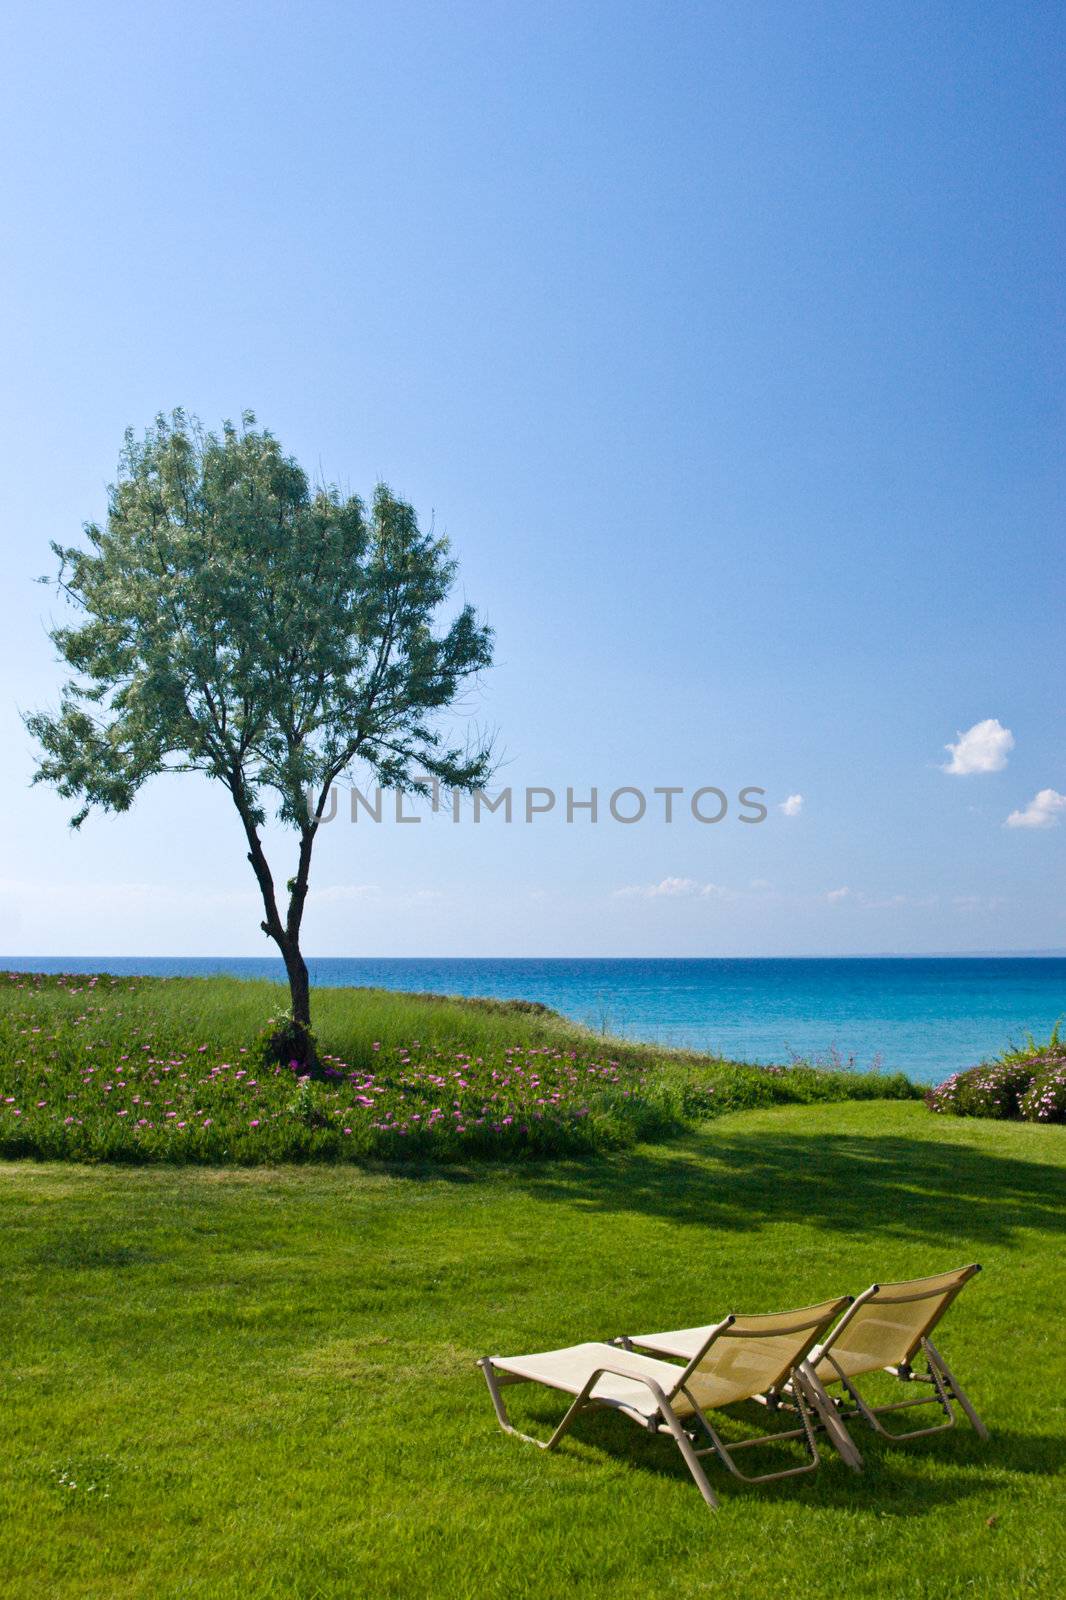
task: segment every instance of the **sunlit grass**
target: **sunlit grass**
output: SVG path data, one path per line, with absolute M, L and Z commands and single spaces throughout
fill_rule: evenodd
M 1058 1526 L 1066 1437 L 1066 1368 L 1057 1320 L 1063 1300 L 1066 1136 L 1061 1128 L 928 1117 L 921 1104 L 873 1102 L 774 1107 L 721 1118 L 678 1140 L 582 1160 L 392 1167 L 123 1168 L 23 1161 L 0 1165 L 3 1313 L 0 1594 L 7 1597 L 206 1597 L 401 1597 L 647 1600 L 649 1596 L 1057 1596 L 1066 1585 Z M 745 1311 L 777 1309 L 973 1260 L 985 1269 L 950 1312 L 938 1341 L 992 1430 L 987 1444 L 965 1430 L 895 1448 L 862 1436 L 869 1470 L 858 1479 L 829 1454 L 817 1476 L 750 1490 L 712 1469 L 723 1509 L 709 1516 L 673 1450 L 619 1419 L 591 1415 L 551 1457 L 500 1433 L 474 1360 Z M 558 1396 L 514 1389 L 516 1420 L 542 1433 L 559 1414 Z

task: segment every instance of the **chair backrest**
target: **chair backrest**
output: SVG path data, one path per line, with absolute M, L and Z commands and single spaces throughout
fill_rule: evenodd
M 694 1398 L 699 1401 L 701 1388 L 713 1396 L 712 1404 L 723 1404 L 781 1388 L 852 1298 L 845 1295 L 821 1304 L 783 1313 L 747 1316 L 733 1315 L 712 1329 L 702 1348 L 684 1370 L 674 1392 L 692 1386 Z
M 900 1283 L 874 1284 L 856 1299 L 817 1353 L 819 1359 L 832 1356 L 850 1373 L 908 1364 L 964 1285 L 981 1269 L 974 1263 L 956 1271 Z

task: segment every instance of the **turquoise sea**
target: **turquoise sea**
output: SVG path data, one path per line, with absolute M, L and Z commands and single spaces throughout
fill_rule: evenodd
M 540 1001 L 581 1022 L 632 1038 L 719 1051 L 729 1057 L 767 1063 L 788 1061 L 793 1054 L 819 1061 L 834 1052 L 864 1068 L 878 1061 L 885 1070 L 903 1070 L 918 1081 L 931 1082 L 1025 1040 L 1027 1033 L 1046 1038 L 1057 1019 L 1066 1015 L 1066 957 L 739 959 L 308 959 L 313 982 L 320 985 L 370 985 L 396 989 Z M 281 962 L 267 958 L 24 958 L 0 959 L 0 969 L 194 976 L 220 972 L 283 979 Z

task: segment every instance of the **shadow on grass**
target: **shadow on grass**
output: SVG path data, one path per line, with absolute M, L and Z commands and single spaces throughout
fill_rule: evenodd
M 885 1135 L 763 1133 L 718 1136 L 712 1132 L 667 1148 L 643 1150 L 611 1162 L 557 1163 L 545 1168 L 512 1169 L 510 1177 L 539 1199 L 562 1201 L 580 1211 L 596 1213 L 642 1213 L 680 1224 L 743 1231 L 800 1219 L 815 1227 L 867 1236 L 939 1238 L 947 1228 L 988 1243 L 1008 1243 L 1020 1229 L 1066 1230 L 1066 1174 L 1050 1165 L 997 1156 L 963 1146 Z
M 754 1496 L 811 1502 L 847 1510 L 869 1509 L 886 1516 L 925 1515 L 945 1505 L 1007 1489 L 1004 1474 L 1056 1476 L 1066 1467 L 1066 1440 L 1044 1435 L 1032 1438 L 1007 1430 L 994 1430 L 990 1441 L 982 1441 L 962 1422 L 951 1432 L 895 1447 L 855 1423 L 852 1433 L 865 1459 L 864 1473 L 854 1474 L 823 1439 L 819 1438 L 820 1470 L 804 1476 L 761 1485 L 746 1484 L 732 1476 L 713 1454 L 703 1458 L 711 1485 L 724 1507 L 730 1497 Z M 599 1452 L 638 1471 L 682 1482 L 698 1491 L 671 1440 L 646 1434 L 625 1419 L 602 1410 L 581 1416 L 558 1450 L 564 1455 L 569 1445 Z M 778 1470 L 802 1461 L 798 1447 L 785 1443 L 745 1451 L 744 1470 L 753 1473 Z M 713 1420 L 725 1439 L 761 1434 L 773 1425 L 762 1408 L 754 1407 L 738 1429 L 739 1408 L 726 1419 L 715 1413 Z M 546 1438 L 562 1414 L 550 1399 L 530 1398 L 518 1425 Z

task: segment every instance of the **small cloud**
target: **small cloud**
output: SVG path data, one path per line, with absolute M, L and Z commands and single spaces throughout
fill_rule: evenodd
M 989 912 L 1001 909 L 1006 903 L 1003 896 L 982 896 L 974 894 L 954 896 L 952 904 L 956 909 L 969 914 L 980 912 Z
M 791 817 L 799 815 L 803 808 L 805 798 L 799 793 L 788 796 L 784 801 L 779 804 L 778 808 L 784 816 Z
M 952 775 L 967 775 L 1000 771 L 1006 767 L 1008 754 L 1014 748 L 1015 742 L 1012 732 L 993 717 L 975 724 L 964 732 L 957 732 L 957 743 L 945 745 L 951 756 L 950 762 L 943 764 L 941 770 Z
M 254 889 L 215 890 L 191 885 L 164 885 L 134 882 L 117 882 L 87 885 L 80 883 L 43 883 L 0 878 L 0 893 L 25 895 L 37 901 L 44 901 L 54 908 L 68 902 L 74 905 L 83 904 L 90 895 L 94 904 L 106 904 L 109 909 L 127 907 L 135 911 L 147 904 L 183 906 L 191 904 L 216 908 L 257 906 L 259 897 Z
M 1007 818 L 1004 825 L 1011 828 L 1046 829 L 1057 825 L 1059 813 L 1066 810 L 1066 796 L 1051 788 L 1045 788 L 1038 792 L 1024 809 L 1012 811 Z
M 728 893 L 726 889 L 712 883 L 702 883 L 690 877 L 666 877 L 658 883 L 646 885 L 629 885 L 615 891 L 616 897 L 639 898 L 722 897 Z
M 312 888 L 308 895 L 308 904 L 315 906 L 350 903 L 371 900 L 382 905 L 409 906 L 435 902 L 443 898 L 440 890 L 424 889 L 386 893 L 378 884 L 368 883 L 364 884 L 339 884 Z
M 646 885 L 631 885 L 616 891 L 620 897 L 632 897 L 649 898 L 689 896 L 699 893 L 700 884 L 694 879 L 674 876 L 665 878 L 658 883 Z
M 825 898 L 830 903 L 838 903 L 850 896 L 851 892 L 850 887 L 844 886 L 827 892 Z
M 337 884 L 310 889 L 308 896 L 308 902 L 320 905 L 335 903 L 344 903 L 361 900 L 377 895 L 381 892 L 379 886 L 372 884 Z
M 862 893 L 858 901 L 865 909 L 872 910 L 891 909 L 899 907 L 930 909 L 938 904 L 939 897 L 935 895 L 919 897 L 903 893 L 897 893 L 875 898 Z

